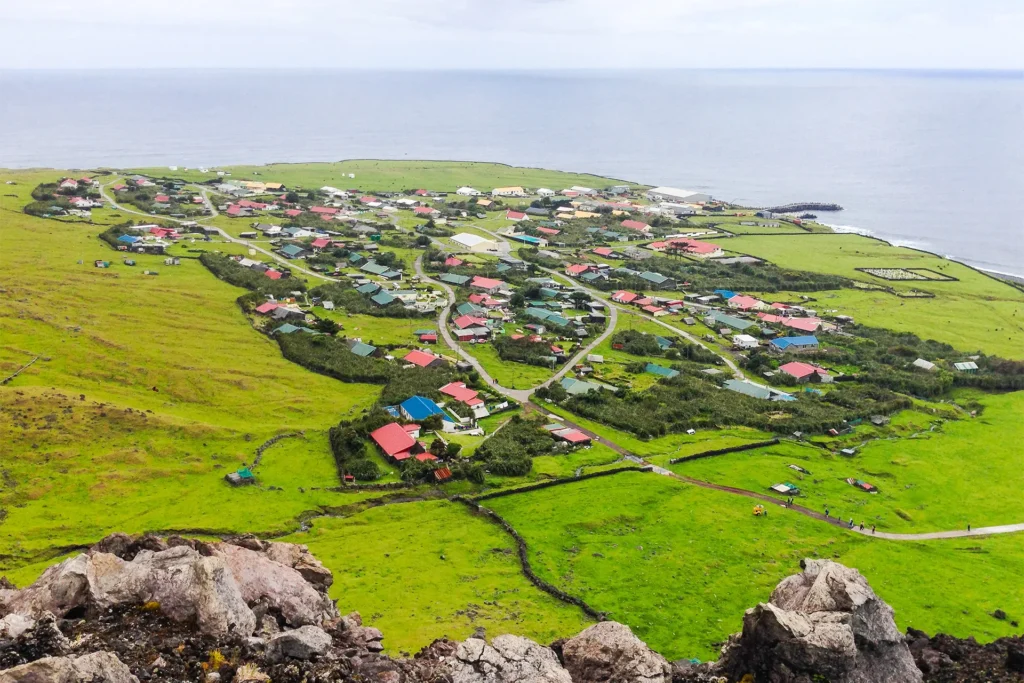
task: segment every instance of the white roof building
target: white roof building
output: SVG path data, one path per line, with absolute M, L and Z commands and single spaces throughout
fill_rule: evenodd
M 460 187 L 456 192 L 456 194 L 466 196 L 477 196 L 481 194 L 481 192 L 471 187 Z
M 537 195 L 543 197 L 550 197 L 555 195 L 556 193 L 552 190 L 548 188 L 539 188 L 535 191 Z
M 593 188 L 586 187 L 580 186 L 572 186 L 569 190 L 576 193 L 584 195 L 597 195 L 597 190 Z
M 495 251 L 497 247 L 494 241 L 486 239 L 478 235 L 469 233 L 460 233 L 451 237 L 452 242 L 458 245 L 475 252 Z
M 653 188 L 647 191 L 646 195 L 649 200 L 681 203 L 703 203 L 710 202 L 712 197 L 708 194 L 686 189 L 662 186 Z
M 737 334 L 732 337 L 733 346 L 743 349 L 750 349 L 757 348 L 759 344 L 757 339 L 752 336 L 743 334 Z

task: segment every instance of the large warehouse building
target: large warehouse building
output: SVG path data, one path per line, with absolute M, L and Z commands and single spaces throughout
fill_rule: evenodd
M 711 195 L 684 189 L 669 187 L 656 187 L 647 191 L 646 195 L 649 200 L 658 202 L 695 203 L 706 203 L 712 200 Z

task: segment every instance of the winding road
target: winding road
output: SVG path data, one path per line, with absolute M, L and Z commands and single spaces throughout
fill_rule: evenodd
M 647 461 L 608 439 L 538 405 L 529 399 L 535 390 L 559 380 L 615 331 L 620 311 L 649 320 L 717 355 L 739 380 L 745 377 L 733 359 L 709 347 L 697 337 L 662 320 L 619 306 L 603 293 L 570 280 L 572 289 L 583 292 L 604 304 L 610 313 L 606 330 L 579 351 L 556 373 L 543 382 L 529 389 L 513 389 L 500 385 L 486 371 L 478 360 L 462 348 L 451 336 L 446 324 L 451 309 L 456 299 L 454 290 L 449 286 L 428 276 L 422 269 L 422 255 L 414 261 L 414 270 L 421 280 L 441 288 L 446 293 L 447 303 L 438 313 L 437 328 L 446 345 L 475 369 L 486 383 L 497 392 L 519 402 L 527 412 L 538 412 L 587 434 L 593 441 L 605 445 L 632 462 L 649 467 L 653 472 L 692 485 L 748 498 L 763 504 L 771 504 L 828 524 L 870 537 L 896 541 L 922 541 L 984 536 L 1024 532 L 1024 523 L 956 530 L 908 534 L 884 532 L 872 532 L 870 528 L 861 529 L 833 516 L 828 516 L 795 503 L 788 506 L 770 495 L 709 482 L 677 474 Z M 294 270 L 325 281 L 337 282 L 337 279 L 307 269 L 273 252 L 231 235 L 218 226 L 205 225 L 196 221 L 200 227 L 214 229 L 227 241 L 244 245 Z M 116 180 L 100 186 L 100 193 L 113 209 L 153 219 L 152 215 L 117 204 L 105 189 Z M 200 192 L 212 216 L 219 215 L 203 187 Z M 472 226 L 503 242 L 508 242 L 500 234 L 478 226 Z M 538 268 L 549 275 L 563 277 L 562 273 L 551 269 Z M 185 223 L 190 220 L 160 216 L 161 220 Z

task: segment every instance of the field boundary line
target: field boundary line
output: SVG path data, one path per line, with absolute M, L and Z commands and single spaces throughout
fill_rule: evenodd
M 668 460 L 669 464 L 676 464 L 709 457 L 750 450 L 776 445 L 780 443 L 780 439 L 776 437 L 770 440 L 749 443 L 731 447 L 710 450 Z
M 561 601 L 579 608 L 588 616 L 598 621 L 604 621 L 607 617 L 606 613 L 596 610 L 581 598 L 569 594 L 537 576 L 533 570 L 529 560 L 527 543 L 511 524 L 496 512 L 468 498 L 460 496 L 454 496 L 451 500 L 460 502 L 467 506 L 471 511 L 485 516 L 504 530 L 515 541 L 518 551 L 521 572 L 531 583 L 544 592 Z

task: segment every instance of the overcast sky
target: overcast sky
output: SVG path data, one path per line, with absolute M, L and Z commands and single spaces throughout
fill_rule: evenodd
M 952 68 L 1023 69 L 1024 61 L 1024 0 L 175 0 L 168 2 L 145 0 L 0 0 L 0 68 L 287 67 L 375 68 L 586 68 L 590 67 L 713 68 L 747 67 Z

